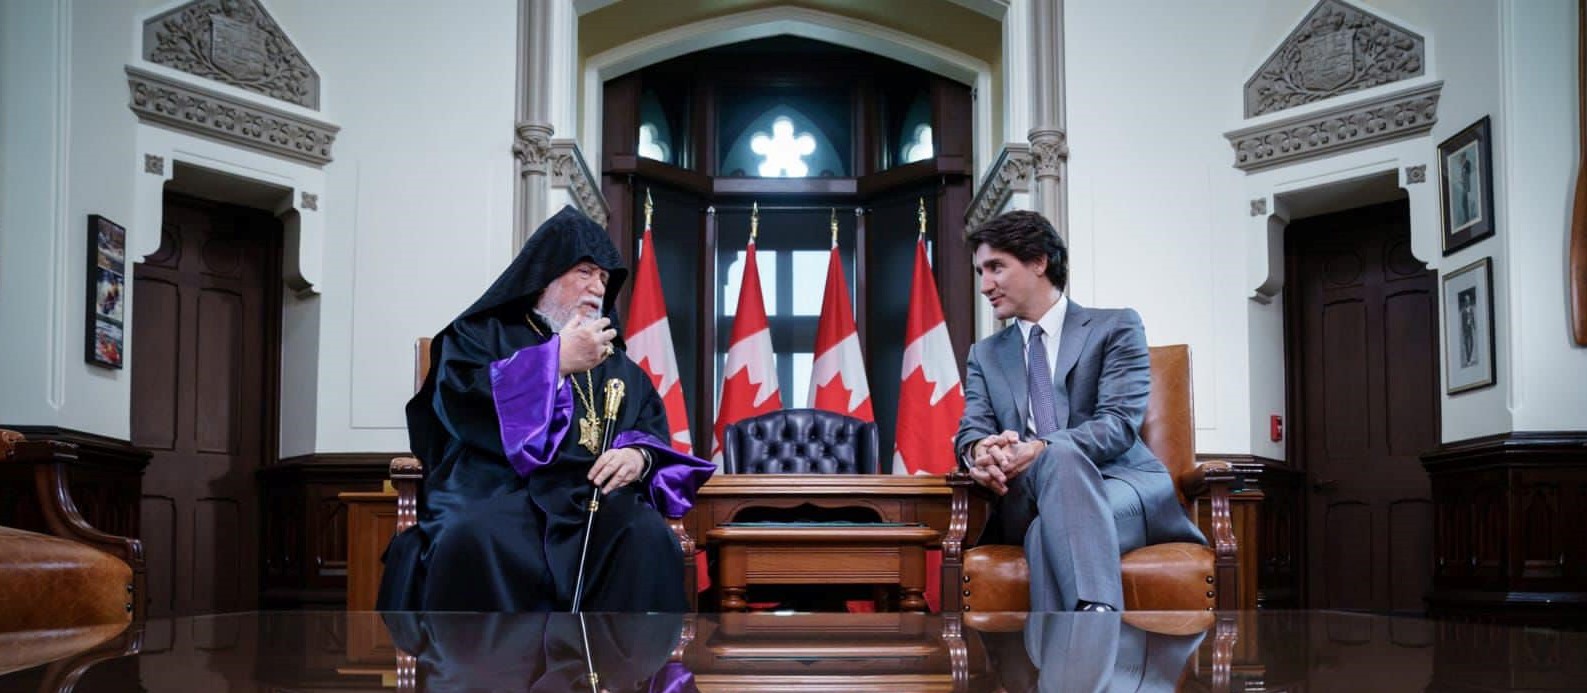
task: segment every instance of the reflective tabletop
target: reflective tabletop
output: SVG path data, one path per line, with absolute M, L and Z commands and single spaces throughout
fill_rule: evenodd
M 370 690 L 457 691 L 699 691 L 1356 690 L 1581 690 L 1587 687 L 1587 632 L 1332 612 L 1057 614 L 535 614 L 250 612 L 147 621 L 139 624 L 60 631 L 0 634 L 0 691 Z

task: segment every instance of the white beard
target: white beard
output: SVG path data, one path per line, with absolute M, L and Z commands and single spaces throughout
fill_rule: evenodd
M 560 332 L 568 323 L 572 318 L 574 313 L 566 309 L 553 308 L 549 311 L 544 307 L 537 306 L 534 311 L 538 317 L 548 325 L 553 332 Z

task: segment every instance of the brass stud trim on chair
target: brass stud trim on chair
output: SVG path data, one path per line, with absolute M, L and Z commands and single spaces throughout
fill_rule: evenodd
M 1209 585 L 1214 584 L 1215 580 L 1213 576 L 1209 575 L 1205 577 L 1206 581 Z
M 963 582 L 968 583 L 971 581 L 971 577 L 968 575 L 964 575 L 962 579 L 963 579 Z
M 1206 594 L 1206 596 L 1210 599 L 1215 597 L 1215 595 L 1214 591 L 1209 590 Z
M 971 590 L 967 589 L 966 589 L 964 590 L 963 591 L 963 596 L 967 598 L 971 596 Z

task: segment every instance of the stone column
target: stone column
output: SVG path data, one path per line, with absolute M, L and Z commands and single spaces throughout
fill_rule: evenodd
M 1067 243 L 1068 237 L 1066 167 L 1068 152 L 1066 141 L 1064 107 L 1063 22 L 1063 0 L 1031 0 L 1030 7 L 1031 104 L 1032 120 L 1028 137 L 1035 176 L 1034 197 L 1035 209 L 1048 218 Z
M 514 249 L 521 248 L 529 235 L 547 215 L 547 203 L 550 175 L 551 141 L 554 130 L 549 118 L 549 93 L 553 22 L 551 0 L 519 0 L 518 60 L 517 83 L 518 104 L 513 152 L 518 164 L 518 174 L 515 186 Z

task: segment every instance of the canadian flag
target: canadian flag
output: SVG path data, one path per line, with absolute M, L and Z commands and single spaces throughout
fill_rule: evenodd
M 679 374 L 657 262 L 654 256 L 651 230 L 647 225 L 642 238 L 640 254 L 626 326 L 628 354 L 650 377 L 663 402 L 670 431 L 670 446 L 682 453 L 693 454 L 685 403 L 679 383 Z
M 964 396 L 952 347 L 942 313 L 938 291 L 927 259 L 924 239 L 920 238 L 917 245 L 909 311 L 907 318 L 893 472 L 899 474 L 945 474 L 954 468 L 953 439 L 963 414 Z
M 808 406 L 850 416 L 868 422 L 874 421 L 869 389 L 857 332 L 850 304 L 850 297 L 838 247 L 834 244 L 831 249 L 823 302 L 817 333 Z
M 720 466 L 722 462 L 722 442 L 726 425 L 742 419 L 781 409 L 781 397 L 777 379 L 775 358 L 759 278 L 755 245 L 752 239 L 748 245 L 733 328 L 725 365 L 712 446 L 712 459 Z

